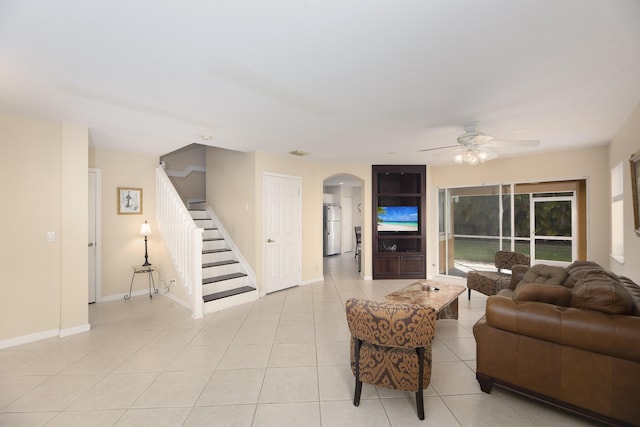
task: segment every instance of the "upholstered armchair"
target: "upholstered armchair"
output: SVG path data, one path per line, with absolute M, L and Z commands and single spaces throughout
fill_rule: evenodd
M 516 265 L 530 265 L 530 257 L 525 254 L 508 251 L 497 251 L 495 255 L 494 264 L 498 271 L 472 271 L 467 274 L 468 299 L 470 300 L 472 289 L 489 296 L 497 294 L 501 290 L 509 287 L 511 280 L 511 273 L 504 272 L 501 270 L 511 270 Z
M 355 380 L 354 405 L 359 406 L 363 382 L 369 384 L 386 388 L 415 392 L 418 418 L 424 420 L 423 390 L 429 386 L 431 374 L 431 343 L 434 337 L 436 322 L 436 313 L 433 308 L 415 304 L 378 302 L 351 298 L 346 303 L 346 311 L 348 326 L 351 333 L 351 365 Z

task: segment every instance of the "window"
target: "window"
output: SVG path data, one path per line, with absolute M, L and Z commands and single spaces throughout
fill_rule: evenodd
M 527 184 L 518 183 L 472 187 L 438 189 L 440 246 L 439 273 L 447 275 L 466 277 L 467 272 L 473 270 L 494 270 L 495 251 L 510 250 L 530 255 L 533 263 L 567 265 L 577 259 L 586 259 L 586 207 L 585 198 L 586 182 L 582 180 Z
M 612 199 L 611 204 L 611 257 L 620 263 L 624 263 L 624 241 L 623 224 L 624 220 L 623 207 L 623 164 L 619 163 L 611 170 L 611 195 Z

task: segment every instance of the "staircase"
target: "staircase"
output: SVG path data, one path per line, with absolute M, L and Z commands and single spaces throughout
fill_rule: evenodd
M 190 203 L 188 210 L 196 226 L 203 229 L 202 256 L 202 298 L 204 303 L 203 314 L 211 313 L 241 304 L 257 300 L 259 296 L 255 279 L 249 267 L 211 210 L 203 203 Z

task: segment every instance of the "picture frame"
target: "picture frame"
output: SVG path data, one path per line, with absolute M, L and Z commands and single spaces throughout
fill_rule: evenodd
M 635 233 L 640 236 L 640 209 L 639 205 L 640 201 L 640 150 L 637 150 L 630 158 L 631 180 L 632 196 L 633 204 L 634 226 Z
M 117 189 L 117 215 L 141 215 L 143 212 L 143 188 L 119 187 Z

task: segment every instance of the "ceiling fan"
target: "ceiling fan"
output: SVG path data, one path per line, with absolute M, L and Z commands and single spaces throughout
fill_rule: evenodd
M 424 149 L 418 151 L 425 152 L 444 149 L 456 148 L 457 149 L 453 159 L 457 164 L 468 164 L 473 165 L 497 158 L 497 154 L 486 147 L 505 147 L 509 146 L 514 147 L 531 147 L 536 146 L 541 142 L 538 140 L 525 140 L 499 139 L 480 131 L 476 122 L 464 126 L 464 133 L 457 137 L 457 145 L 453 145 Z

